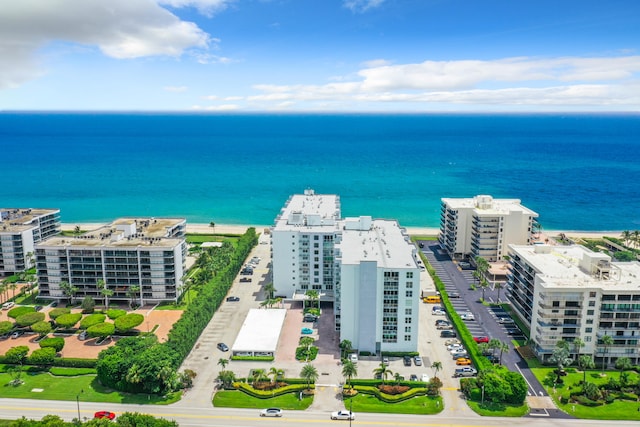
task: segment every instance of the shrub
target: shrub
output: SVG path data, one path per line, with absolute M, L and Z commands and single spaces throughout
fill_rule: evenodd
M 105 322 L 106 323 L 99 323 L 89 327 L 87 330 L 88 335 L 91 337 L 105 337 L 111 335 L 115 332 L 115 326 L 113 323 L 109 323 Z
M 56 376 L 61 376 L 66 377 L 86 375 L 96 375 L 96 368 L 79 368 L 57 367 L 51 367 L 49 370 L 50 374 Z
M 64 348 L 65 342 L 64 338 L 60 337 L 53 337 L 49 338 L 46 338 L 42 340 L 38 343 L 41 348 L 54 348 L 56 353 L 61 351 Z
M 92 297 L 88 296 L 86 296 L 81 303 L 82 313 L 93 313 L 94 311 L 95 306 L 95 302 Z
M 4 334 L 12 330 L 14 325 L 13 322 L 9 321 L 0 321 L 0 334 Z
M 52 328 L 51 324 L 47 321 L 41 321 L 31 325 L 31 327 L 32 331 L 39 334 L 40 335 L 45 335 L 51 332 Z
M 124 332 L 134 328 L 139 325 L 143 323 L 144 319 L 144 315 L 137 313 L 131 313 L 117 318 L 114 322 L 115 328 L 120 332 Z
M 80 323 L 80 328 L 82 329 L 86 329 L 94 325 L 105 322 L 106 316 L 107 315 L 97 313 L 95 314 L 91 314 L 83 318 Z
M 109 317 L 109 319 L 114 320 L 122 316 L 126 315 L 126 311 L 122 309 L 109 309 L 107 312 L 107 317 Z
M 82 317 L 82 313 L 70 313 L 66 314 L 59 315 L 55 320 L 57 325 L 64 328 L 70 328 L 74 326 L 74 325 L 78 323 Z
M 29 351 L 29 348 L 26 346 L 17 346 L 9 349 L 5 354 L 5 363 L 15 364 L 19 364 L 24 362 Z
M 17 306 L 19 307 L 15 307 L 8 311 L 7 316 L 11 318 L 16 319 L 20 316 L 28 313 L 32 313 L 36 311 L 33 307 L 25 306 Z
M 395 395 L 404 393 L 410 389 L 410 388 L 406 386 L 394 385 L 386 384 L 382 385 L 382 384 L 378 386 L 378 389 L 383 393 L 391 395 Z
M 95 368 L 97 363 L 97 359 L 89 359 L 67 358 L 58 358 L 54 362 L 55 366 L 67 367 L 88 368 Z
M 30 326 L 36 323 L 44 321 L 45 314 L 40 312 L 32 312 L 26 313 L 21 315 L 16 318 L 16 325 L 21 327 Z
M 56 350 L 51 347 L 46 347 L 34 350 L 28 359 L 28 363 L 36 365 L 52 365 L 56 355 Z
M 68 308 L 60 307 L 59 308 L 55 308 L 49 312 L 49 315 L 50 319 L 55 320 L 60 316 L 66 314 L 68 314 L 72 311 Z
M 314 360 L 317 356 L 319 350 L 318 347 L 312 346 L 308 348 L 308 351 L 306 346 L 301 346 L 296 348 L 296 359 L 299 360 L 303 361 L 307 360 L 309 361 Z

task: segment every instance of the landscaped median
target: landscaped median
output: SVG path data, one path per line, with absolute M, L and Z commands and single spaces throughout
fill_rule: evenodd
M 347 386 L 343 391 L 343 397 L 345 401 L 345 407 L 349 407 L 356 412 L 403 413 L 422 414 L 436 414 L 444 410 L 442 399 L 439 395 L 437 384 L 412 381 L 403 381 L 388 383 L 383 383 L 379 380 L 362 380 L 350 380 L 351 388 Z
M 307 384 L 306 380 L 300 379 L 278 379 L 273 382 L 269 381 L 254 381 L 253 385 L 245 382 L 237 381 L 232 384 L 232 389 L 219 391 L 215 395 L 213 401 L 213 406 L 220 407 L 253 408 L 258 409 L 269 407 L 277 407 L 288 410 L 303 410 L 309 407 L 313 401 L 313 397 L 315 392 L 315 386 L 312 384 Z

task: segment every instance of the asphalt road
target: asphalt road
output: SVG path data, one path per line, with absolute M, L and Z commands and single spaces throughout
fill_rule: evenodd
M 347 425 L 348 421 L 331 421 L 329 412 L 307 410 L 307 411 L 286 412 L 282 418 L 260 418 L 258 410 L 239 409 L 163 406 L 150 406 L 80 402 L 80 414 L 82 418 L 92 419 L 94 411 L 107 410 L 119 413 L 128 411 L 146 413 L 158 417 L 176 420 L 180 426 L 212 426 L 216 427 L 235 426 L 251 426 L 268 425 L 275 426 L 290 425 L 294 426 L 311 425 L 320 427 L 342 425 Z M 403 414 L 356 413 L 356 419 L 351 424 L 363 427 L 374 426 L 393 426 L 476 427 L 512 427 L 514 422 L 523 427 L 582 426 L 608 426 L 612 421 L 565 419 L 552 419 L 548 417 L 508 418 L 490 418 L 477 416 L 447 417 L 441 415 L 431 416 Z M 68 421 L 78 416 L 78 409 L 76 402 L 17 399 L 0 399 L 0 419 L 19 419 L 23 414 L 28 418 L 38 419 L 47 414 L 55 414 Z M 638 426 L 636 421 L 615 421 L 617 426 Z

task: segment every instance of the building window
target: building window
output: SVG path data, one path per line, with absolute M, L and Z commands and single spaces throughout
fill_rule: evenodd
M 411 298 L 412 296 L 412 292 L 411 290 L 407 290 L 406 292 L 406 296 L 407 298 Z
M 587 315 L 594 315 L 594 310 L 588 310 L 587 313 Z
M 585 331 L 586 333 L 590 333 L 592 332 L 592 328 L 586 328 Z
M 405 323 L 408 324 L 412 323 L 412 318 L 410 317 L 406 317 L 405 319 Z
M 560 302 L 558 301 L 553 301 L 552 304 L 553 307 L 558 307 L 560 306 Z
M 404 337 L 404 341 L 406 342 L 410 342 L 411 340 L 411 335 L 405 335 Z
M 314 235 L 314 240 L 319 240 L 319 236 L 318 235 Z
M 411 289 L 413 286 L 413 282 L 406 282 L 406 288 Z
M 595 307 L 595 301 L 589 301 L 588 304 L 589 307 Z
M 413 272 L 407 272 L 406 274 L 406 278 L 409 279 L 413 278 Z
M 595 298 L 596 297 L 596 293 L 595 291 L 591 291 L 589 294 L 590 299 L 591 298 Z
M 408 316 L 412 315 L 412 309 L 410 308 L 406 308 L 405 311 L 405 315 L 410 315 Z
M 406 326 L 405 328 L 405 332 L 407 333 L 411 333 L 411 326 Z
M 592 337 L 590 336 L 586 336 L 584 341 L 586 342 L 590 342 L 592 341 Z

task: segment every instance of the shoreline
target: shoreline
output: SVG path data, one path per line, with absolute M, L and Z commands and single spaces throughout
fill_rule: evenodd
M 194 234 L 243 234 L 248 228 L 253 227 L 260 233 L 272 226 L 270 225 L 245 225 L 223 224 L 216 224 L 214 228 L 205 223 L 187 223 L 186 228 L 187 233 Z M 623 231 L 591 231 L 569 230 L 543 230 L 540 236 L 556 236 L 563 232 L 567 237 L 588 238 L 599 238 L 606 235 L 613 237 L 620 237 Z M 73 222 L 75 223 L 61 223 L 61 230 L 66 231 L 73 231 L 77 225 L 84 231 L 96 229 L 110 223 Z M 440 229 L 433 227 L 404 227 L 409 235 L 432 236 L 438 236 Z

